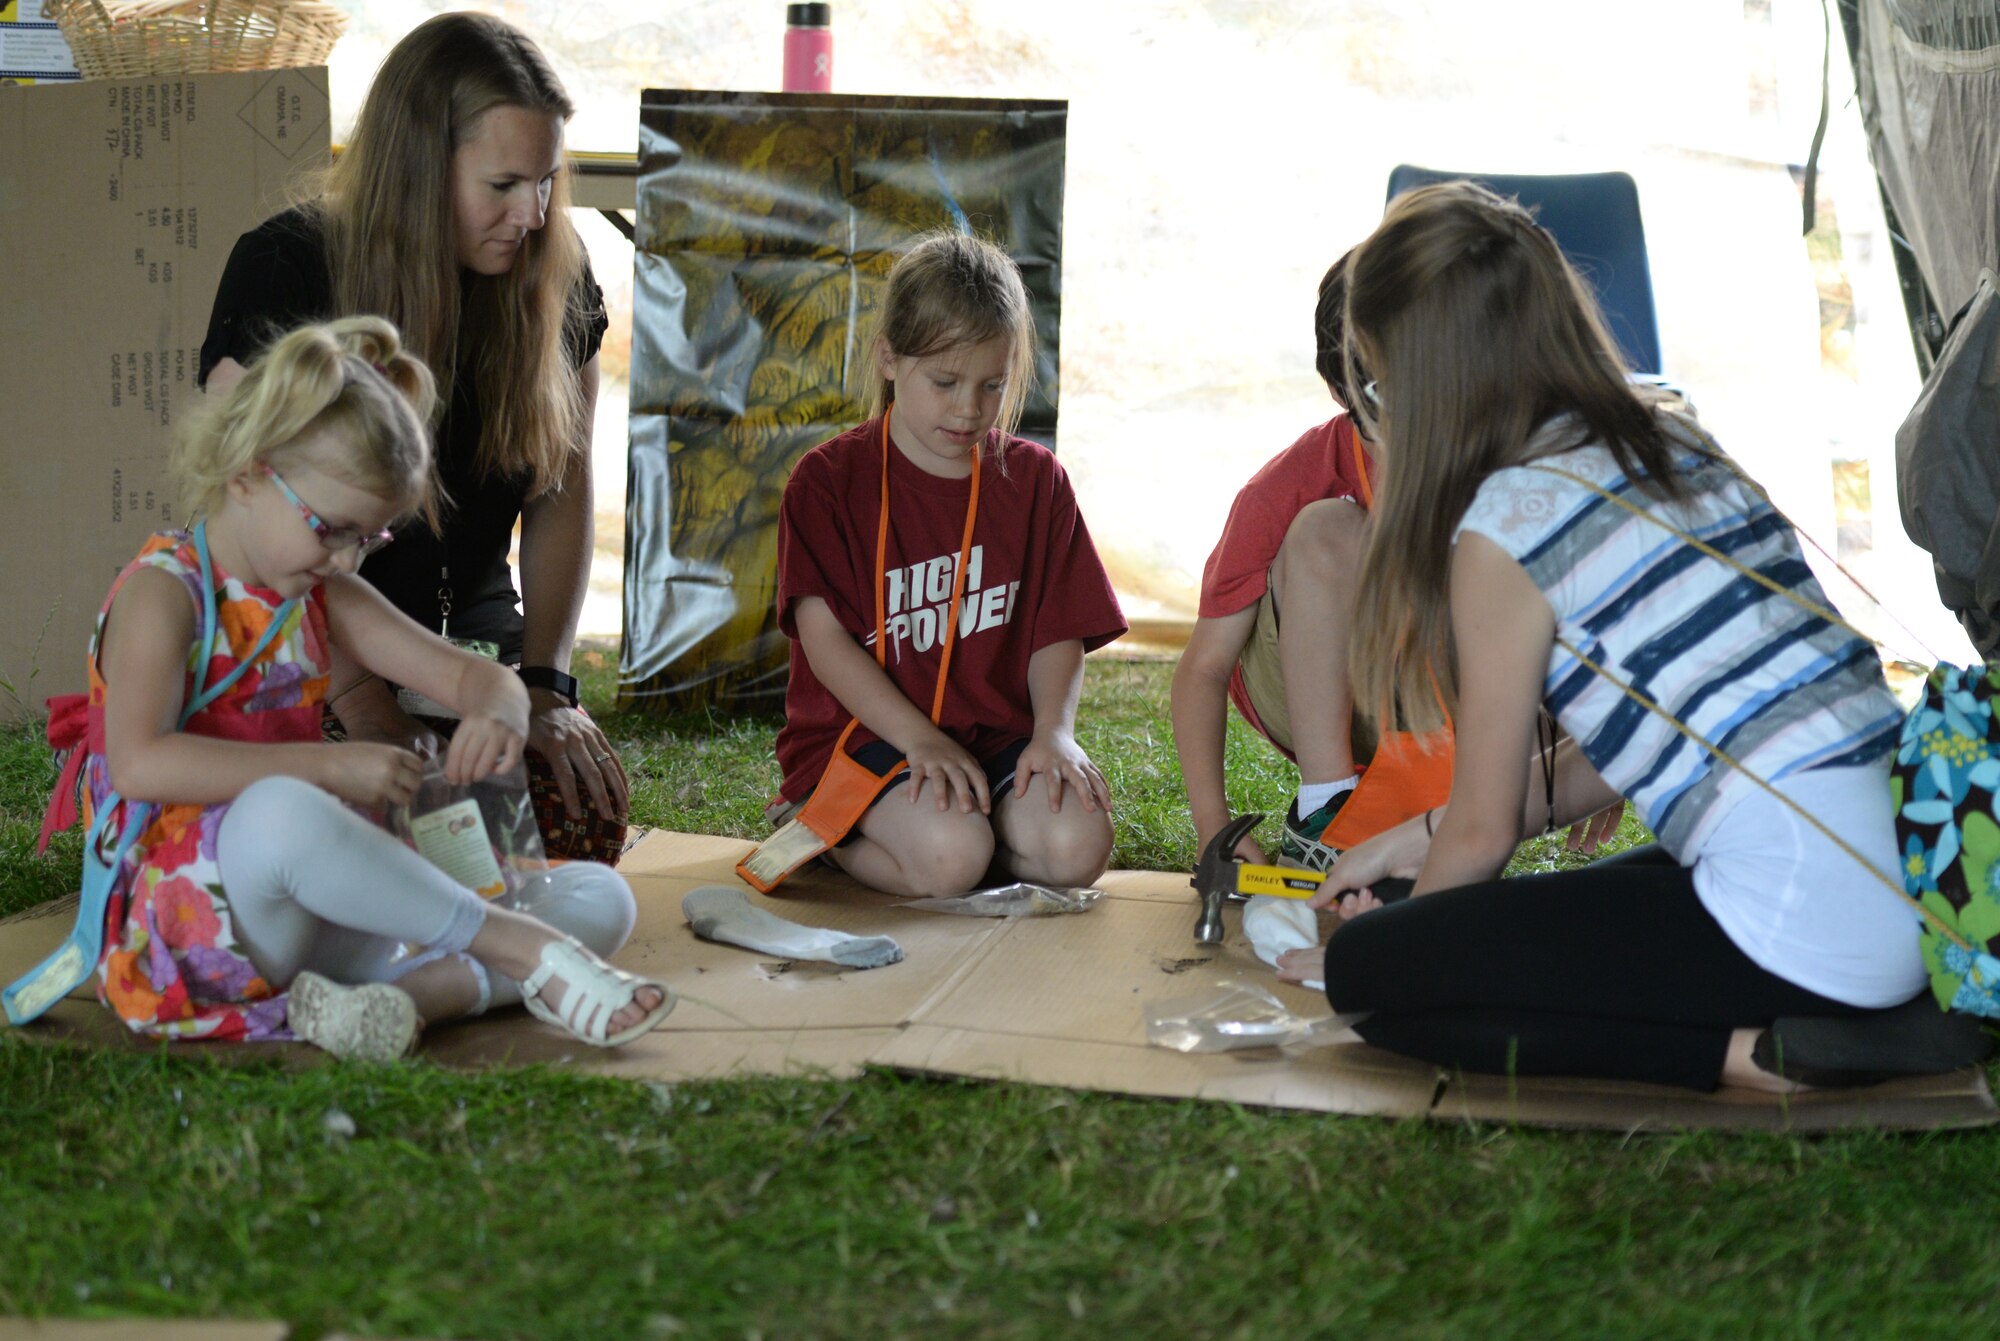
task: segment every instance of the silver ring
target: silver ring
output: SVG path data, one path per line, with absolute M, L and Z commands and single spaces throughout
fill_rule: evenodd
M 613 756 L 609 752 L 593 754 L 592 758 L 593 762 L 600 764 L 608 760 Z

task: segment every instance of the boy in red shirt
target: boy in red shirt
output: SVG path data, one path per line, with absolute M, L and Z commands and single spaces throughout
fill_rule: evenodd
M 1246 721 L 1299 766 L 1302 783 L 1284 821 L 1279 861 L 1324 870 L 1337 854 L 1325 835 L 1352 793 L 1374 744 L 1366 721 L 1355 717 L 1347 682 L 1348 639 L 1372 493 L 1370 448 L 1344 409 L 1266 463 L 1237 495 L 1218 544 L 1205 565 L 1197 621 L 1172 683 L 1172 720 L 1200 851 L 1230 820 L 1223 766 L 1225 702 L 1234 702 Z M 1346 380 L 1342 318 L 1347 257 L 1340 258 L 1322 279 L 1315 317 L 1318 371 L 1341 407 L 1353 402 Z M 1237 853 L 1252 862 L 1266 859 L 1254 839 L 1245 838 Z

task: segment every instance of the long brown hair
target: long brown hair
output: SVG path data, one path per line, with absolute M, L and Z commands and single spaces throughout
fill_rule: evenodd
M 994 242 L 963 233 L 943 229 L 923 234 L 890 269 L 876 336 L 895 357 L 926 358 L 1005 336 L 1012 342 L 1002 406 L 984 450 L 999 450 L 1017 428 L 1034 381 L 1036 333 L 1032 309 L 1017 264 Z M 880 372 L 871 356 L 867 410 L 871 418 L 881 414 L 894 402 L 895 383 Z
M 1525 209 L 1472 183 L 1453 182 L 1415 190 L 1393 201 L 1381 225 L 1352 254 L 1348 275 L 1349 384 L 1365 389 L 1372 375 L 1378 401 L 1362 393 L 1355 409 L 1371 439 L 1386 442 L 1349 654 L 1354 703 L 1386 727 L 1401 722 L 1414 732 L 1435 730 L 1457 706 L 1457 683 L 1448 598 L 1453 531 L 1483 482 L 1499 469 L 1596 440 L 1608 447 L 1626 474 L 1656 496 L 1679 498 L 1687 493 L 1652 407 L 1631 385 L 1590 290 Z M 1574 430 L 1553 443 L 1528 444 L 1539 428 L 1565 414 L 1575 416 Z
M 350 142 L 325 178 L 318 207 L 325 226 L 336 312 L 386 314 L 438 376 L 445 405 L 456 377 L 469 376 L 483 417 L 476 464 L 481 474 L 527 475 L 531 496 L 555 487 L 588 439 L 582 383 L 565 350 L 564 332 L 585 258 L 570 219 L 567 167 L 555 174 L 544 227 L 529 233 L 512 267 L 500 276 L 460 275 L 451 174 L 454 152 L 475 134 L 481 118 L 497 107 L 517 107 L 569 120 L 575 107 L 538 47 L 521 31 L 498 19 L 474 13 L 447 13 L 422 23 L 393 48 L 370 85 Z

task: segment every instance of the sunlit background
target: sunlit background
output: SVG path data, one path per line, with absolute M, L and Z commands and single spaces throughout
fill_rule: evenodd
M 1826 36 L 1820 0 L 1555 0 L 1500 6 L 1485 0 L 1219 0 L 1131 6 L 1035 0 L 834 0 L 835 88 L 842 92 L 1062 98 L 1070 102 L 1060 398 L 1062 454 L 1130 615 L 1171 623 L 1193 615 L 1199 572 L 1235 490 L 1261 463 L 1334 408 L 1312 369 L 1314 288 L 1326 266 L 1374 225 L 1395 163 L 1497 173 L 1624 170 L 1639 182 L 1668 375 L 1690 395 L 1705 422 L 1805 527 L 1865 581 L 1911 632 L 1886 624 L 1863 597 L 1835 588 L 1836 599 L 1901 653 L 1968 658 L 1964 637 L 1937 602 L 1928 559 L 1904 538 L 1894 499 L 1893 436 L 1919 384 L 1838 23 L 1832 28 L 1830 123 L 1820 164 L 1818 228 L 1801 236 L 1801 170 L 1820 111 Z M 545 46 L 579 105 L 571 148 L 632 152 L 642 87 L 776 89 L 786 5 L 725 0 L 458 5 L 346 0 L 356 18 L 331 59 L 336 141 L 343 138 L 379 58 L 408 29 L 443 8 L 484 8 L 529 29 Z M 632 249 L 606 221 L 581 211 L 579 219 L 613 308 L 597 434 L 598 552 L 582 633 L 619 634 Z

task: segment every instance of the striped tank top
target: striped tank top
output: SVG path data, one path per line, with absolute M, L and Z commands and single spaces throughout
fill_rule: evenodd
M 1680 539 L 1654 517 L 1701 541 L 1814 605 L 1831 609 L 1788 524 L 1677 416 L 1661 416 L 1692 497 L 1678 504 L 1660 500 L 1634 487 L 1605 447 L 1591 443 L 1497 472 L 1484 483 L 1456 529 L 1484 535 L 1518 561 L 1554 609 L 1558 634 L 1545 677 L 1544 701 L 1602 777 L 1631 802 L 1668 852 L 1688 864 L 1724 814 L 1758 785 L 1689 740 L 1564 648 L 1567 642 L 1769 782 L 1814 769 L 1882 764 L 1895 746 L 1903 714 L 1885 684 L 1872 646 Z M 1556 421 L 1537 436 L 1550 446 L 1579 431 L 1574 421 Z M 1585 479 L 1634 505 L 1642 517 L 1579 482 Z

